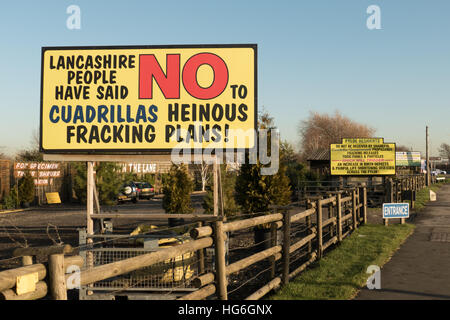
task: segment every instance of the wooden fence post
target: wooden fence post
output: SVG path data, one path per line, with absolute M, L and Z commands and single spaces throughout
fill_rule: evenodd
M 273 222 L 272 224 L 271 222 L 271 247 L 275 247 L 277 244 L 277 223 Z M 275 276 L 276 272 L 276 263 L 275 256 L 271 256 L 270 258 L 271 268 L 271 278 L 272 280 Z
M 353 230 L 356 230 L 358 225 L 356 209 L 357 208 L 356 199 L 356 189 L 352 190 L 352 210 L 353 226 Z
M 404 192 L 406 189 L 406 185 L 405 185 L 407 181 L 404 179 L 402 179 L 401 182 L 399 195 L 400 201 L 398 202 L 403 202 L 403 196 Z
M 198 268 L 199 274 L 203 274 L 205 271 L 205 255 L 204 253 L 205 249 L 201 249 L 197 251 L 198 263 Z M 198 227 L 202 227 L 203 225 L 203 223 L 201 221 L 197 223 Z
M 394 186 L 392 178 L 388 178 L 390 179 L 387 179 L 387 201 L 385 202 L 392 203 L 394 202 Z
M 50 292 L 53 300 L 67 300 L 67 290 L 65 274 L 64 265 L 64 254 L 54 254 L 49 256 L 49 282 Z
M 393 186 L 394 187 L 393 190 L 394 191 L 393 198 L 393 202 L 397 203 L 398 201 L 398 180 L 395 180 Z
M 289 275 L 290 253 L 290 215 L 288 210 L 283 211 L 283 240 L 282 251 L 283 267 L 282 280 L 282 284 L 285 285 L 289 282 Z
M 362 216 L 362 207 L 359 207 L 359 206 L 362 202 L 362 197 L 361 192 L 362 188 L 358 186 L 357 188 L 356 186 L 356 196 L 357 212 L 358 218 L 357 220 L 359 225 L 361 220 L 360 219 Z
M 32 265 L 33 263 L 33 256 L 22 256 L 22 265 L 25 266 Z
M 386 197 L 385 202 L 389 203 L 393 203 L 394 201 L 394 183 L 392 178 L 388 178 L 387 180 L 386 187 Z M 384 225 L 387 226 L 389 225 L 388 219 L 383 219 Z
M 356 188 L 356 198 L 357 212 L 356 210 L 357 216 L 357 221 L 359 226 L 361 223 L 361 216 L 362 208 L 360 207 L 359 206 L 361 202 L 361 192 L 360 194 L 361 188 L 357 187 Z
M 397 180 L 396 187 L 396 201 L 397 203 L 402 201 L 401 197 L 402 193 L 402 187 L 403 183 L 401 182 L 404 180 Z
M 328 218 L 332 218 L 334 215 L 334 210 L 333 212 L 334 207 L 333 206 L 333 202 L 330 202 L 328 206 Z M 332 222 L 329 226 L 330 233 L 330 237 L 333 237 L 334 235 L 334 225 Z M 332 196 L 331 194 L 330 197 Z
M 309 230 L 310 233 L 312 229 L 311 215 L 309 215 L 305 218 L 305 222 L 308 230 Z M 312 252 L 312 241 L 311 239 L 308 243 L 308 253 L 311 254 Z M 312 204 L 309 202 L 306 207 L 306 209 L 308 209 L 312 208 Z
M 342 240 L 342 214 L 341 197 L 341 193 L 337 193 L 336 197 L 337 211 L 337 231 L 338 241 L 341 242 Z
M 365 187 L 363 187 L 363 223 L 366 224 L 367 224 L 367 188 Z
M 317 230 L 318 250 L 318 256 L 319 260 L 322 256 L 323 250 L 323 241 L 322 216 L 322 200 L 320 199 L 316 201 L 317 223 Z
M 217 290 L 220 300 L 228 300 L 227 293 L 226 265 L 225 260 L 225 238 L 223 228 L 223 221 L 218 220 L 214 223 L 215 227 L 214 229 L 215 255 L 216 282 L 217 286 Z

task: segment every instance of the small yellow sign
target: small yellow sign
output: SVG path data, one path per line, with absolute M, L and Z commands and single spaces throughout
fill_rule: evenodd
M 342 139 L 342 144 L 331 144 L 330 149 L 331 175 L 395 175 L 396 163 L 395 143 L 384 143 L 383 138 L 355 138 L 353 139 Z
M 39 281 L 38 276 L 38 272 L 34 272 L 36 273 L 32 273 L 21 276 L 16 277 L 16 295 L 20 295 L 35 291 L 36 289 L 36 283 Z
M 48 205 L 49 204 L 57 204 L 61 203 L 60 197 L 58 192 L 52 192 L 50 193 L 46 193 L 46 197 Z

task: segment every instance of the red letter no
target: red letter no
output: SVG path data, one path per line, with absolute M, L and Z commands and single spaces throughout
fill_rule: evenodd
M 183 69 L 183 84 L 187 92 L 192 96 L 196 98 L 205 100 L 214 98 L 220 95 L 224 90 L 228 82 L 228 71 L 225 62 L 219 57 L 211 53 L 200 53 L 190 58 L 186 63 Z M 197 72 L 199 67 L 204 64 L 207 64 L 212 67 L 214 74 L 213 82 L 208 88 L 204 88 L 199 85 L 197 81 Z
M 182 76 L 184 88 L 189 94 L 195 98 L 204 100 L 208 99 L 212 99 L 220 95 L 226 88 L 228 81 L 228 70 L 224 61 L 219 57 L 211 53 L 200 53 L 190 58 L 186 63 L 184 67 Z M 165 75 L 154 55 L 140 55 L 139 76 L 139 99 L 153 99 L 153 77 L 166 99 L 180 99 L 180 54 L 167 54 L 166 73 Z M 202 64 L 207 64 L 213 69 L 214 77 L 212 84 L 206 88 L 201 87 L 198 83 L 197 78 L 197 71 Z
M 139 99 L 152 99 L 153 95 L 153 77 L 163 94 L 166 99 L 178 99 L 180 95 L 179 91 L 180 79 L 180 54 L 168 54 L 166 58 L 166 75 L 162 70 L 162 69 L 154 55 L 140 55 L 139 70 Z

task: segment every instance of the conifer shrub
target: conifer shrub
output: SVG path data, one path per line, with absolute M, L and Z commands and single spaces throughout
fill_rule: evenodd
M 34 180 L 29 171 L 25 171 L 25 175 L 19 180 L 18 186 L 18 190 L 19 202 L 26 207 L 28 207 L 33 201 L 35 197 L 35 187 Z
M 182 164 L 179 165 L 173 164 L 165 178 L 163 184 L 163 208 L 167 213 L 180 214 L 185 214 L 192 213 L 194 209 L 191 204 L 191 194 L 193 190 L 193 180 L 189 173 L 186 165 Z

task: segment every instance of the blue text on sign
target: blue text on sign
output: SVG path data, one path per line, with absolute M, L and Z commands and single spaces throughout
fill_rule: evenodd
M 408 218 L 409 216 L 409 203 L 384 203 L 383 206 L 383 218 Z

